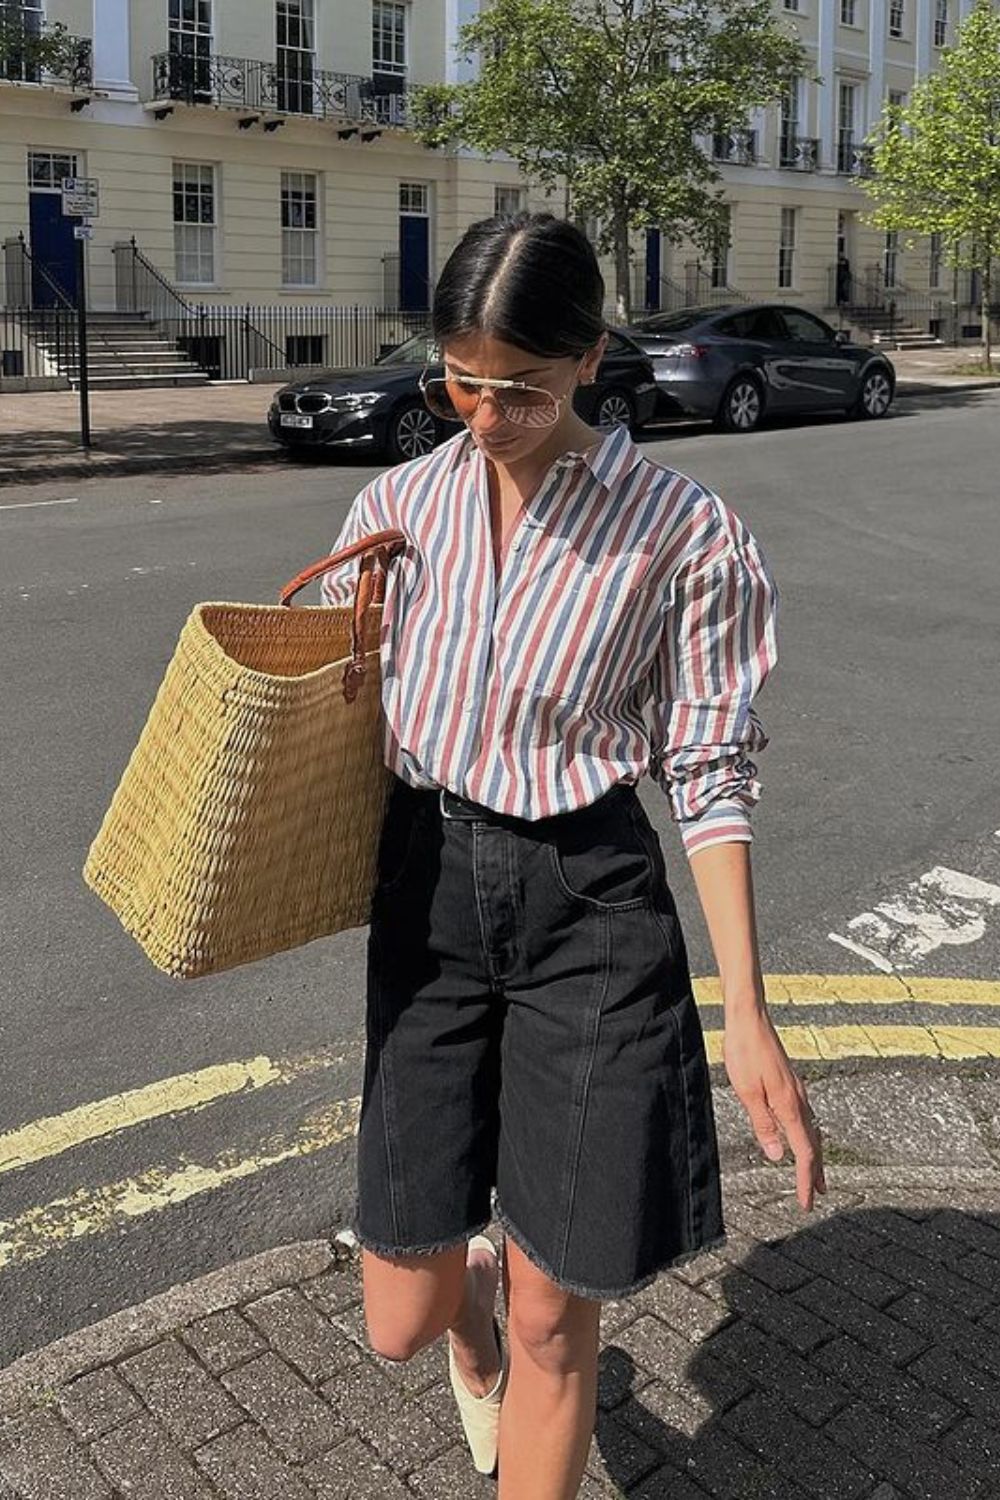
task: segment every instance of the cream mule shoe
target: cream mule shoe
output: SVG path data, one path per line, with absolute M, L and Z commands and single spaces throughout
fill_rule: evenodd
M 506 1387 L 509 1370 L 509 1354 L 502 1342 L 500 1327 L 494 1316 L 493 1326 L 498 1346 L 501 1350 L 501 1369 L 494 1388 L 481 1397 L 474 1396 L 463 1382 L 456 1363 L 449 1334 L 449 1372 L 451 1384 L 474 1465 L 477 1471 L 484 1474 L 493 1474 L 497 1464 L 500 1407 Z M 487 1248 L 496 1256 L 495 1247 L 486 1236 L 476 1235 L 469 1242 L 469 1248 Z

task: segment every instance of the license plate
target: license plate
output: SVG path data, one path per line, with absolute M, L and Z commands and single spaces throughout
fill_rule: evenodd
M 311 429 L 313 425 L 313 417 L 309 415 L 294 414 L 282 413 L 280 417 L 280 425 L 284 427 L 303 429 Z

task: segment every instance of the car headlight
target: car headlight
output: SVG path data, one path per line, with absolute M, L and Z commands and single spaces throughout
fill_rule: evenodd
M 330 397 L 330 404 L 332 408 L 343 411 L 354 411 L 367 409 L 373 406 L 384 398 L 384 392 L 370 391 L 369 392 L 351 393 Z

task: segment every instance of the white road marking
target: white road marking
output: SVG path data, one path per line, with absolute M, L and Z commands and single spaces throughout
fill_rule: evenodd
M 0 505 L 0 512 L 11 509 L 28 508 L 36 508 L 46 506 L 74 504 L 79 502 L 78 496 L 73 498 L 46 500 L 48 501 L 28 502 L 22 502 Z
M 987 931 L 987 917 L 1000 908 L 1000 886 L 944 866 L 936 866 L 908 884 L 905 891 L 848 921 L 846 934 L 828 932 L 829 939 L 852 952 L 886 973 L 913 968 L 941 947 L 969 944 L 981 940 Z

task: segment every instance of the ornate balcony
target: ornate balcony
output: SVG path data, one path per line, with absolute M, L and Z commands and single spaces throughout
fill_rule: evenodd
M 753 165 L 756 159 L 757 131 L 748 129 L 717 133 L 713 137 L 712 155 L 715 161 L 722 163 L 744 165 Z
M 871 177 L 873 173 L 871 147 L 855 142 L 851 138 L 842 137 L 838 143 L 837 162 L 838 174 L 861 178 Z
M 395 125 L 393 110 L 380 108 L 389 102 L 377 96 L 372 78 L 359 75 L 344 74 L 312 67 L 307 54 L 293 54 L 294 61 L 283 59 L 273 62 L 205 54 L 201 56 L 181 55 L 168 52 L 153 56 L 153 105 L 178 103 L 268 111 L 316 119 L 368 121 Z
M 90 39 L 72 35 L 60 24 L 35 23 L 6 18 L 0 8 L 0 80 L 22 83 L 57 85 L 81 90 L 90 87 L 92 80 L 92 43 Z
M 780 141 L 779 164 L 783 169 L 807 172 L 814 172 L 818 170 L 819 162 L 819 139 L 794 136 L 783 136 Z

